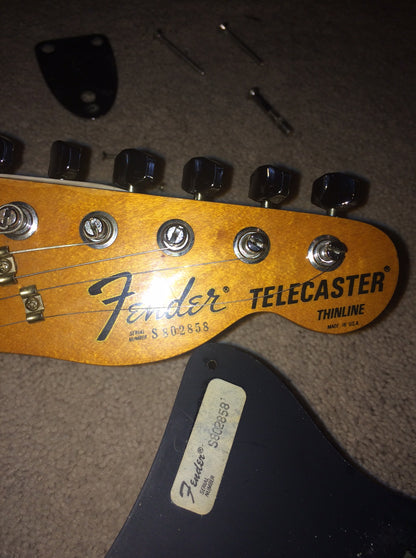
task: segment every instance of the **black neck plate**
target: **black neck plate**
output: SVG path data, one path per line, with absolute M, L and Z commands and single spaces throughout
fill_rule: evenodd
M 44 41 L 36 45 L 35 50 L 38 62 L 44 78 L 50 89 L 59 102 L 67 109 L 78 116 L 93 119 L 106 114 L 114 102 L 117 91 L 117 76 L 116 65 L 112 49 L 108 38 L 104 35 L 97 34 L 85 36 L 50 40 Z

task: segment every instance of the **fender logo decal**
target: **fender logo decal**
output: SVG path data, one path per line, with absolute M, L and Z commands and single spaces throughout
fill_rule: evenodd
M 187 316 L 193 316 L 202 310 L 207 307 L 213 313 L 221 312 L 226 309 L 226 306 L 218 306 L 218 300 L 220 295 L 215 293 L 215 288 L 209 288 L 205 295 L 199 294 L 193 294 L 192 290 L 194 286 L 196 278 L 191 276 L 179 297 L 170 301 L 161 308 L 154 308 L 146 306 L 140 302 L 135 302 L 129 306 L 128 311 L 127 323 L 131 324 L 143 318 L 146 323 L 152 317 L 157 320 L 165 319 L 180 318 Z M 104 305 L 116 303 L 108 320 L 97 339 L 99 341 L 104 341 L 110 334 L 118 318 L 126 299 L 137 294 L 134 290 L 130 290 L 133 275 L 129 272 L 122 272 L 109 277 L 104 278 L 90 286 L 88 290 L 90 295 L 95 296 L 102 294 L 104 287 L 110 283 L 124 279 L 124 284 L 119 295 L 101 300 Z

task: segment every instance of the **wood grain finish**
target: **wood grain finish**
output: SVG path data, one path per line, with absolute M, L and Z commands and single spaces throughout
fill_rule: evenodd
M 3 177 L 0 181 L 0 205 L 18 201 L 26 202 L 35 209 L 39 220 L 38 230 L 27 240 L 13 240 L 3 236 L 1 244 L 9 247 L 17 266 L 17 283 L 0 286 L 0 351 L 38 355 L 96 364 L 117 365 L 149 362 L 164 359 L 187 351 L 207 341 L 244 316 L 257 311 L 274 312 L 306 328 L 319 332 L 338 334 L 352 331 L 367 325 L 382 312 L 393 295 L 398 277 L 398 261 L 395 247 L 386 234 L 371 225 L 348 219 L 296 212 L 162 197 L 116 191 L 108 188 L 44 182 Z M 115 218 L 119 234 L 111 246 L 99 250 L 82 244 L 79 229 L 82 218 L 93 211 L 104 211 Z M 307 258 L 308 249 L 312 241 L 320 235 L 332 235 L 341 240 L 348 250 L 344 261 L 337 270 L 321 273 L 316 270 Z M 193 246 L 187 254 L 176 257 L 165 254 L 158 246 L 157 233 L 161 225 L 170 219 L 181 219 L 192 227 L 195 237 Z M 247 227 L 261 228 L 270 238 L 270 252 L 262 262 L 250 265 L 241 261 L 234 254 L 233 244 L 237 233 Z M 45 306 L 43 322 L 27 323 L 19 288 L 35 284 Z

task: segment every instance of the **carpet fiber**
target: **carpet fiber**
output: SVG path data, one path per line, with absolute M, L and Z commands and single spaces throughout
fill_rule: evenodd
M 282 164 L 295 170 L 298 184 L 284 209 L 320 212 L 310 202 L 311 182 L 328 171 L 349 171 L 366 178 L 370 184 L 368 200 L 347 217 L 375 223 L 391 231 L 401 257 L 401 280 L 394 303 L 374 324 L 354 333 L 336 336 L 311 332 L 275 315 L 255 314 L 226 331 L 216 339 L 253 351 L 279 370 L 302 396 L 339 445 L 368 472 L 394 488 L 416 498 L 415 274 L 410 264 L 415 257 L 415 117 L 416 99 L 415 4 L 410 2 L 305 1 L 257 2 L 186 0 L 173 4 L 161 0 L 44 2 L 18 1 L 3 5 L 0 21 L 1 115 L 0 133 L 13 137 L 25 147 L 17 174 L 46 177 L 51 143 L 58 139 L 79 141 L 92 149 L 88 181 L 111 184 L 113 160 L 101 153 L 115 154 L 127 147 L 144 147 L 158 152 L 165 161 L 162 195 L 185 196 L 181 186 L 183 165 L 194 156 L 213 156 L 233 167 L 232 187 L 221 196 L 224 202 L 254 205 L 247 197 L 250 174 L 261 164 Z M 31 356 L 1 354 L 0 359 L 0 498 L 0 558 L 103 557 L 122 525 L 146 477 L 166 425 L 188 355 L 142 366 L 112 367 L 79 364 Z M 33 49 L 39 41 L 95 33 L 105 33 L 113 46 L 120 82 L 116 102 L 108 114 L 94 121 L 77 118 L 62 107 L 51 94 L 40 73 Z M 296 131 L 287 138 L 248 97 L 249 88 L 257 85 L 272 104 L 286 117 Z M 206 70 L 202 77 L 153 36 L 157 27 Z M 265 60 L 261 67 L 217 27 L 224 20 Z

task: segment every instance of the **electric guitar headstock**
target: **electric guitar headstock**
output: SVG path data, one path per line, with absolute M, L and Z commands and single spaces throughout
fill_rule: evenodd
M 260 207 L 234 205 L 201 200 L 222 186 L 223 168 L 217 162 L 203 158 L 191 159 L 184 168 L 183 187 L 194 199 L 170 198 L 136 192 L 154 179 L 156 159 L 148 152 L 124 149 L 115 159 L 114 187 L 77 182 L 81 157 L 75 146 L 54 142 L 48 180 L 0 175 L 0 302 L 0 350 L 105 365 L 135 364 L 160 360 L 186 352 L 212 338 L 238 320 L 254 312 L 274 312 L 305 328 L 324 333 L 339 334 L 354 331 L 370 323 L 383 311 L 394 293 L 398 277 L 398 257 L 393 243 L 385 233 L 371 225 L 336 215 L 360 201 L 360 185 L 355 177 L 338 173 L 325 175 L 313 183 L 312 202 L 326 209 L 329 215 L 304 213 L 271 208 L 287 196 L 290 178 L 286 170 L 272 166 L 259 167 L 250 178 L 250 197 L 261 203 Z M 5 169 L 8 156 L 2 156 L 3 165 Z

